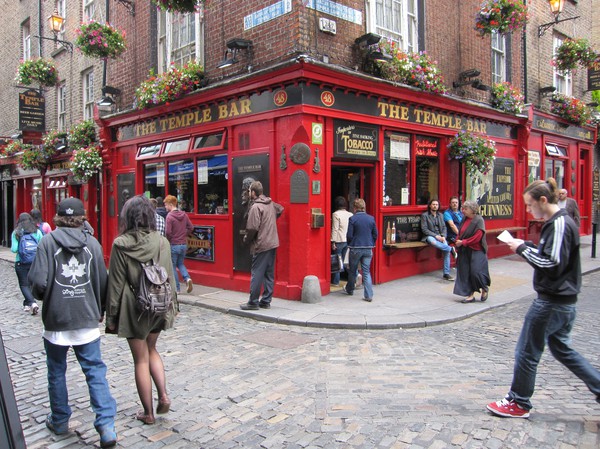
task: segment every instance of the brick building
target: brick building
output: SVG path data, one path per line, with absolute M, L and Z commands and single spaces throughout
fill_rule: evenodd
M 590 211 L 593 129 L 567 124 L 547 113 L 547 99 L 541 95 L 538 87 L 566 82 L 549 65 L 558 37 L 590 37 L 592 0 L 568 1 L 561 18 L 580 14 L 578 21 L 559 22 L 538 38 L 538 26 L 552 20 L 546 0 L 529 1 L 531 19 L 525 33 L 478 37 L 473 20 L 480 7 L 480 0 L 455 2 L 414 0 L 350 0 L 208 1 L 194 14 L 170 14 L 156 9 L 149 1 L 85 0 L 78 13 L 93 3 L 115 27 L 126 30 L 128 48 L 119 59 L 85 65 L 88 58 L 56 55 L 79 79 L 90 69 L 94 74 L 94 98 L 100 98 L 102 86 L 116 87 L 115 106 L 95 113 L 106 167 L 97 178 L 80 187 L 66 186 L 66 192 L 84 195 L 88 211 L 95 211 L 106 254 L 116 233 L 119 210 L 132 192 L 153 196 L 178 195 L 197 230 L 190 241 L 189 266 L 193 279 L 208 285 L 248 290 L 248 250 L 241 245 L 243 208 L 241 187 L 246 178 L 260 179 L 271 196 L 287 208 L 279 224 L 282 245 L 278 255 L 276 295 L 298 300 L 305 275 L 317 274 L 323 293 L 329 290 L 329 230 L 333 199 L 340 194 L 350 201 L 359 195 L 367 200 L 368 212 L 375 216 L 381 237 L 374 251 L 373 274 L 376 283 L 440 268 L 440 254 L 420 242 L 418 222 L 427 198 L 439 197 L 444 208 L 451 194 L 479 200 L 485 207 L 491 256 L 505 255 L 505 248 L 496 243 L 494 231 L 510 227 L 521 236 L 539 231 L 526 215 L 519 192 L 531 178 L 560 174 L 560 184 L 582 194 L 577 198 L 583 211 Z M 425 51 L 436 60 L 449 92 L 438 95 L 381 79 L 359 38 L 372 39 L 374 34 L 392 39 L 404 51 Z M 207 86 L 177 101 L 144 109 L 134 108 L 134 92 L 152 68 L 157 74 L 193 58 L 204 64 Z M 496 141 L 497 157 L 492 173 L 482 177 L 467 176 L 462 165 L 448 159 L 447 144 L 459 129 L 469 129 Z M 531 105 L 522 115 L 507 114 L 489 107 L 489 85 L 505 80 L 522 89 Z M 584 74 L 578 71 L 566 83 L 574 95 L 589 101 L 583 82 Z M 589 212 L 582 226 L 582 233 L 590 232 Z M 47 128 L 54 128 L 56 120 L 49 111 Z M 28 175 L 22 185 L 26 192 L 34 176 Z M 392 242 L 386 228 L 397 229 Z M 51 201 L 46 201 L 48 216 L 53 213 Z M 68 26 L 64 40 L 74 39 Z M 223 69 L 226 58 L 237 62 Z M 16 181 L 13 174 L 2 185 Z

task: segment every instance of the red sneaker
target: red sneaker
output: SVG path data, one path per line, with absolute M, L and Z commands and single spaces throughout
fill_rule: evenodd
M 528 418 L 530 414 L 528 410 L 524 409 L 513 400 L 502 399 L 501 401 L 493 402 L 487 405 L 488 410 L 495 415 L 503 417 L 516 418 Z

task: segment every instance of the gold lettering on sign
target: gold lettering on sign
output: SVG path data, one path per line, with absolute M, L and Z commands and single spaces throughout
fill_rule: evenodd
M 154 122 L 148 122 L 144 123 L 139 123 L 135 125 L 135 133 L 136 137 L 139 137 L 147 135 L 156 133 L 156 123 Z

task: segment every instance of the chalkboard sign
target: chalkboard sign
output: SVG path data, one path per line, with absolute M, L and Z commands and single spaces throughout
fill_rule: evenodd
M 395 216 L 384 216 L 383 223 L 383 230 L 382 235 L 385 244 L 421 241 L 422 237 L 421 230 L 421 215 L 399 215 Z

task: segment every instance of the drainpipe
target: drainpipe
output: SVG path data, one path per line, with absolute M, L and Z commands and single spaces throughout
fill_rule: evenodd
M 42 0 L 38 0 L 38 42 L 39 40 L 38 49 L 38 55 L 41 59 L 42 55 L 42 4 Z
M 105 58 L 103 62 L 103 72 L 102 83 L 102 87 L 105 87 L 107 82 L 107 62 L 108 58 Z M 105 9 L 106 17 L 106 22 L 109 23 L 110 17 L 109 12 L 110 14 L 109 1 L 110 0 L 106 0 L 105 6 L 106 10 Z
M 523 56 L 523 78 L 524 76 L 523 83 L 524 87 L 523 91 L 524 97 L 524 102 L 525 104 L 529 103 L 528 98 L 528 82 L 527 59 L 527 27 L 525 26 L 523 30 L 522 38 L 522 42 L 523 50 L 522 48 Z M 527 7 L 527 1 L 525 0 L 524 3 Z

